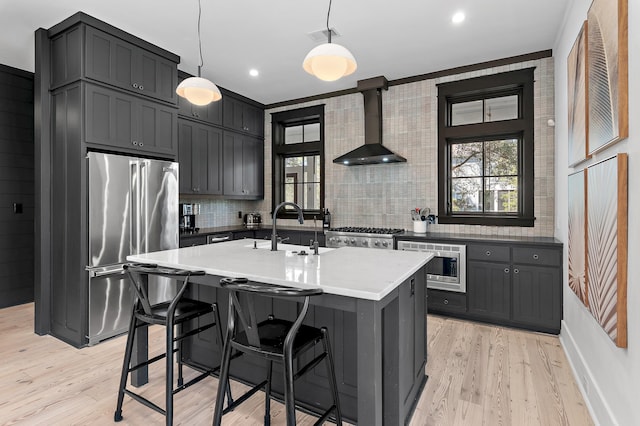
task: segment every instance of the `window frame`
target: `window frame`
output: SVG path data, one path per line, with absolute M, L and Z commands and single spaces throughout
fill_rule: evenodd
M 325 189 L 324 110 L 325 104 L 313 106 L 279 112 L 271 114 L 272 118 L 272 212 L 278 204 L 284 201 L 286 176 L 285 167 L 285 158 L 294 156 L 319 155 L 320 167 L 320 204 L 319 209 L 303 209 L 304 219 L 321 218 L 324 207 Z M 320 141 L 285 144 L 285 128 L 312 123 L 320 123 Z M 298 214 L 283 209 L 278 213 L 277 218 L 296 219 Z
M 530 227 L 534 226 L 534 127 L 534 67 L 520 70 L 438 84 L 438 222 L 444 224 L 457 224 Z M 474 140 L 479 141 L 514 137 L 520 138 L 520 152 L 518 160 L 518 187 L 519 209 L 518 213 L 503 213 L 453 212 L 451 205 L 451 143 Z M 451 104 L 498 97 L 516 93 L 520 95 L 518 118 L 516 119 L 451 126 Z

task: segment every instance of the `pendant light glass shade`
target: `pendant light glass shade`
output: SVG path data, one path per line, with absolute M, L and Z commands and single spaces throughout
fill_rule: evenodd
M 216 85 L 207 79 L 200 77 L 191 77 L 184 80 L 177 86 L 176 93 L 180 96 L 185 98 L 191 103 L 199 106 L 203 106 L 216 101 L 220 100 L 222 96 L 220 91 Z
M 306 56 L 303 62 L 303 67 L 305 71 L 324 81 L 335 81 L 342 77 L 352 74 L 357 68 L 357 63 L 350 51 L 341 45 L 329 42 L 318 46 L 311 50 Z
M 222 95 L 219 89 L 214 83 L 207 79 L 201 77 L 201 68 L 203 64 L 200 27 L 201 21 L 201 0 L 198 0 L 198 13 L 197 30 L 199 54 L 200 61 L 198 68 L 197 77 L 191 77 L 184 80 L 176 87 L 176 92 L 180 97 L 184 97 L 192 104 L 200 106 L 204 106 L 221 99 Z

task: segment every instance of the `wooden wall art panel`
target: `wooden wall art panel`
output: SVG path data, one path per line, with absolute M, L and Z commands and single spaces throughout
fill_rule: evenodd
M 587 42 L 588 134 L 589 153 L 595 153 L 628 136 L 628 7 L 627 0 L 593 0 L 588 13 L 588 21 L 587 28 L 588 38 Z
M 582 170 L 569 176 L 568 181 L 569 210 L 568 231 L 568 266 L 569 274 L 568 285 L 582 302 L 586 306 L 588 306 L 587 278 L 587 238 L 586 215 L 586 170 Z
M 587 253 L 587 276 L 588 306 L 591 313 L 616 345 L 620 347 L 627 346 L 627 197 L 627 154 L 618 154 L 617 156 L 589 167 L 587 174 L 587 234 L 588 238 Z
M 587 121 L 588 116 L 587 107 L 588 103 L 587 94 L 587 21 L 585 21 L 571 50 L 567 59 L 568 81 L 568 158 L 569 166 L 572 167 L 588 158 L 588 145 L 587 130 L 588 126 Z

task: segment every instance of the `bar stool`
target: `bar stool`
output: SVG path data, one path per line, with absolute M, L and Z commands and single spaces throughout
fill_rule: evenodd
M 216 327 L 221 343 L 222 341 L 222 332 L 217 304 L 212 304 L 182 297 L 187 287 L 190 277 L 205 275 L 204 271 L 187 271 L 145 264 L 129 264 L 124 267 L 135 290 L 136 298 L 130 323 L 123 364 L 114 421 L 118 422 L 122 420 L 122 405 L 125 394 L 144 405 L 164 415 L 166 419 L 166 425 L 173 425 L 173 399 L 174 395 L 218 371 L 220 367 L 205 371 L 186 383 L 183 379 L 182 344 L 184 339 L 195 335 L 212 327 Z M 165 409 L 127 388 L 127 381 L 130 373 L 142 367 L 147 366 L 164 358 L 166 361 L 166 370 Z M 163 353 L 136 365 L 130 365 L 136 332 L 140 327 L 153 324 L 165 326 L 166 332 L 166 347 Z M 170 301 L 153 304 L 149 302 L 146 277 L 151 275 L 165 277 L 183 282 L 177 293 Z M 213 321 L 183 333 L 183 325 L 192 320 L 213 313 Z M 174 389 L 174 353 L 177 353 L 178 373 L 177 387 Z M 227 387 L 222 391 L 227 395 L 229 404 L 232 400 L 227 380 Z M 178 333 L 174 332 L 174 326 L 178 326 Z
M 294 381 L 312 369 L 324 360 L 333 400 L 333 405 L 324 412 L 316 424 L 321 424 L 334 412 L 337 425 L 342 425 L 342 420 L 333 360 L 329 338 L 326 327 L 318 328 L 302 324 L 307 313 L 310 296 L 322 294 L 322 289 L 302 289 L 251 282 L 244 278 L 224 278 L 219 281 L 222 288 L 229 290 L 229 309 L 227 329 L 223 352 L 218 392 L 215 408 L 213 425 L 221 425 L 222 416 L 236 407 L 264 387 L 265 391 L 265 406 L 264 425 L 270 425 L 270 402 L 273 362 L 278 361 L 284 364 L 284 396 L 286 411 L 287 426 L 296 425 L 295 408 Z M 223 411 L 224 395 L 224 383 L 228 380 L 230 360 L 242 354 L 249 354 L 268 359 L 267 378 L 230 404 Z M 271 314 L 265 321 L 257 322 L 253 295 L 282 298 L 295 297 L 305 297 L 295 322 L 274 318 Z M 323 352 L 294 373 L 293 369 L 294 359 L 321 341 L 323 345 Z M 233 349 L 238 351 L 232 356 Z M 236 322 L 240 325 L 237 329 Z

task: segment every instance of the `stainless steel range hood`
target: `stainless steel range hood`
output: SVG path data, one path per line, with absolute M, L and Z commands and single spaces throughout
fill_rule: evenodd
M 382 90 L 387 90 L 388 86 L 388 82 L 384 76 L 381 76 L 358 81 L 357 89 L 363 94 L 364 100 L 365 122 L 365 144 L 333 160 L 334 163 L 350 166 L 357 165 L 384 164 L 390 163 L 407 162 L 405 158 L 393 152 L 382 145 Z

